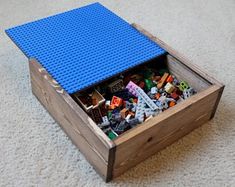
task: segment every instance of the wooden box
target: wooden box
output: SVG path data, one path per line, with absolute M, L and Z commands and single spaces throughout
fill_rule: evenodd
M 190 85 L 198 91 L 198 93 L 173 107 L 156 116 L 150 120 L 132 129 L 127 131 L 112 141 L 104 133 L 87 114 L 73 99 L 66 91 L 61 88 L 58 84 L 42 66 L 35 59 L 30 59 L 29 63 L 32 88 L 33 93 L 63 129 L 98 173 L 102 176 L 105 181 L 109 181 L 114 178 L 120 175 L 129 169 L 155 153 L 169 145 L 209 120 L 213 118 L 221 96 L 224 86 L 216 80 L 192 64 L 163 42 L 146 31 L 136 24 L 133 24 L 134 27 L 154 41 L 169 53 L 166 56 L 166 62 L 170 72 L 175 75 L 180 79 L 186 80 Z

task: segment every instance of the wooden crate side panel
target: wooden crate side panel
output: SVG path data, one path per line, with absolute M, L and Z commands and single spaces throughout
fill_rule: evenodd
M 115 142 L 117 144 L 114 165 L 113 175 L 115 178 L 130 168 L 141 162 L 143 160 L 169 145 L 190 132 L 204 123 L 209 120 L 219 93 L 219 90 L 217 86 L 212 86 L 199 94 L 195 95 L 174 107 L 169 109 L 158 116 L 138 127 L 122 137 L 118 138 Z
M 219 86 L 218 96 L 213 109 L 211 114 L 210 118 L 211 120 L 214 116 L 217 110 L 220 100 L 222 96 L 223 90 L 224 92 L 225 85 L 221 85 L 223 86 Z
M 175 58 L 185 65 L 187 67 L 194 71 L 193 72 L 199 76 L 203 79 L 205 79 L 212 84 L 216 84 L 222 86 L 224 85 L 221 83 L 213 77 L 200 68 L 196 65 L 190 62 L 190 60 L 185 57 L 167 44 L 143 28 L 139 25 L 135 23 L 133 23 L 132 26 L 140 32 L 147 36 L 149 38 L 153 41 L 157 43 L 158 45 L 164 49 Z
M 183 64 L 172 56 L 171 55 L 167 55 L 167 65 L 170 72 L 178 78 L 178 80 L 183 81 L 183 80 L 189 83 L 189 85 L 193 88 L 198 92 L 206 89 L 212 84 L 208 82 L 208 81 L 197 74 L 194 73 L 193 70 L 192 70 Z
M 98 173 L 106 180 L 108 176 L 108 165 L 109 155 L 112 148 L 109 148 L 100 141 L 92 131 L 88 128 L 86 123 L 82 120 L 61 95 L 64 94 L 63 90 L 57 85 L 47 80 L 51 77 L 43 71 L 43 76 L 40 72 L 42 68 L 40 66 L 36 61 L 32 61 L 29 63 L 30 67 L 31 80 L 32 86 L 32 90 L 35 95 L 53 117 L 57 121 L 72 140 L 77 147 L 78 147 Z M 70 97 L 69 95 L 67 96 L 64 97 Z M 56 87 L 56 89 L 53 88 Z

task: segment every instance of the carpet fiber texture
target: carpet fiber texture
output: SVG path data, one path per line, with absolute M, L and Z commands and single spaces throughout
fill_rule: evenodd
M 101 0 L 100 2 L 130 23 L 136 22 L 190 59 L 196 64 L 225 84 L 225 90 L 218 108 L 215 118 L 167 148 L 151 157 L 108 184 L 104 183 L 100 177 L 88 163 L 80 152 L 71 142 L 58 125 L 36 99 L 31 92 L 27 59 L 10 40 L 4 33 L 4 29 L 62 12 L 94 2 L 86 0 L 53 0 L 36 1 L 30 0 L 8 1 L 0 0 L 0 129 L 0 186 L 139 186 L 235 186 L 235 64 L 235 0 L 229 0 L 181 0 L 177 1 L 163 0 L 148 0 L 144 1 L 136 0 L 118 0 Z

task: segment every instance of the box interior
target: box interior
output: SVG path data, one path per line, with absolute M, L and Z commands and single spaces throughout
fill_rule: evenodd
M 118 83 L 120 77 L 124 77 L 130 74 L 135 74 L 135 72 L 139 71 L 145 68 L 150 68 L 158 70 L 163 69 L 167 69 L 170 74 L 175 76 L 179 81 L 185 81 L 196 91 L 195 95 L 196 94 L 208 88 L 212 83 L 205 79 L 181 62 L 169 54 L 168 53 L 163 55 L 146 62 L 140 65 L 134 67 L 122 73 L 103 81 L 96 84 L 86 89 L 71 95 L 71 96 L 82 109 L 92 118 L 90 112 L 91 110 L 95 111 L 100 105 L 105 104 L 105 100 L 111 100 L 110 96 L 103 96 L 99 93 L 101 92 L 103 93 L 102 87 L 107 87 L 114 82 Z M 91 94 L 99 101 L 96 104 L 90 103 L 89 106 L 82 104 L 84 103 L 79 96 L 81 95 L 89 96 L 87 95 Z M 134 127 L 127 130 L 118 136 L 114 138 L 115 140 L 122 136 L 126 134 L 126 132 L 130 132 Z M 155 115 L 151 120 L 156 118 L 160 115 Z M 127 83 L 123 80 L 123 83 L 126 87 Z M 144 125 L 145 121 L 137 125 Z M 94 122 L 98 125 L 99 121 Z M 96 114 L 99 115 L 101 114 Z

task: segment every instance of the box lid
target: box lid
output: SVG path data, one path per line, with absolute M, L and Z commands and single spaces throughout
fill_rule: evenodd
M 125 21 L 98 3 L 95 3 L 90 5 L 63 13 L 42 19 L 6 30 L 6 33 L 28 58 L 36 58 L 38 61 L 67 92 L 71 94 L 91 86 L 99 82 L 137 65 L 138 65 L 163 54 L 165 51 L 138 31 Z

